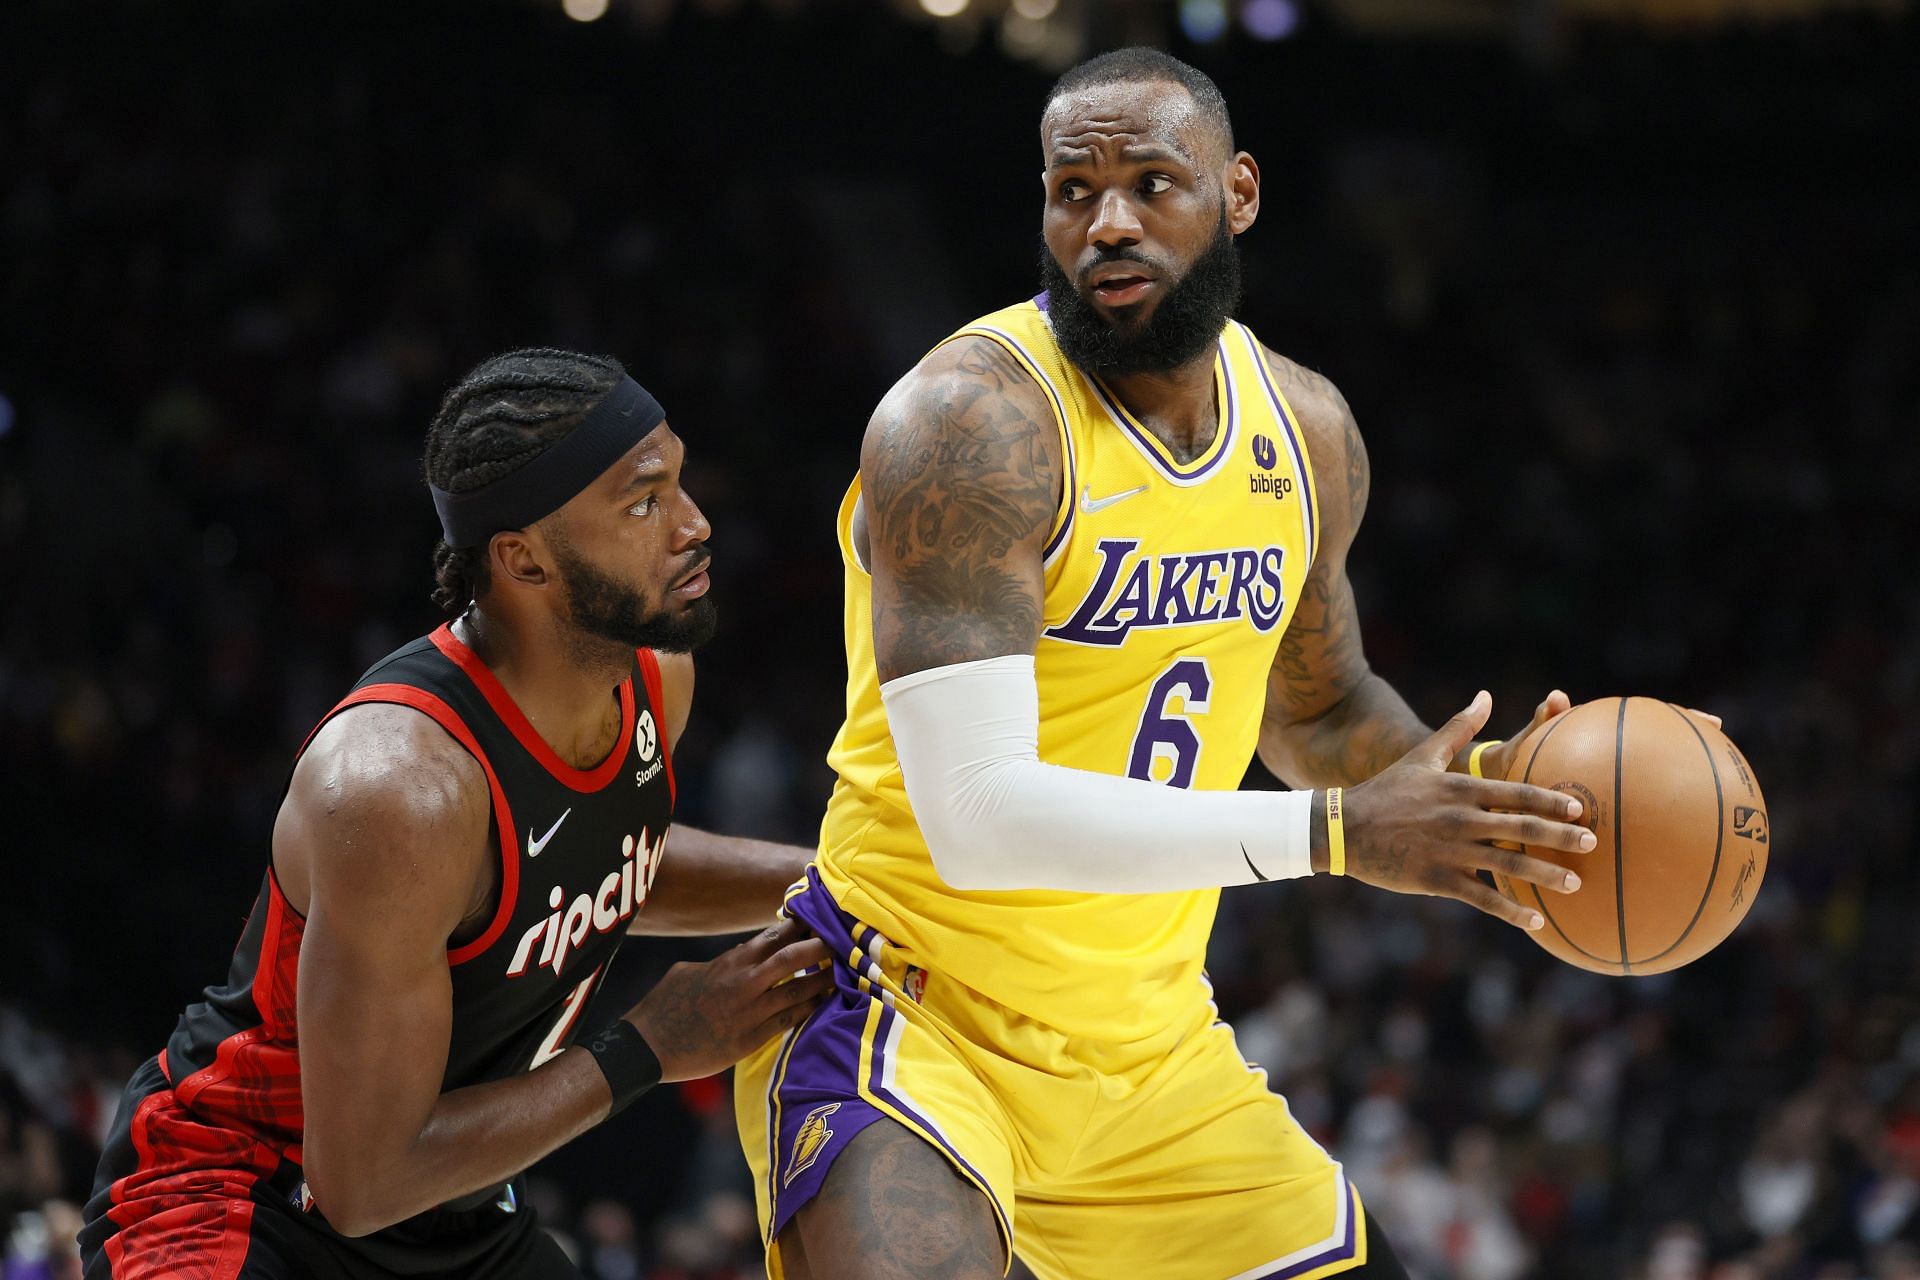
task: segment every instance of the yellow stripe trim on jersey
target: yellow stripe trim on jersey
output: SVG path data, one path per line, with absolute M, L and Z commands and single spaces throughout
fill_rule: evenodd
M 981 337 L 994 342 L 1009 352 L 1046 393 L 1059 437 L 1066 469 L 1061 497 L 1044 545 L 1043 562 L 1050 563 L 1066 543 L 1068 530 L 1073 518 L 1077 464 L 1066 406 L 1060 392 L 1039 365 L 1012 334 L 993 326 L 975 324 L 957 332 L 936 346 L 934 350 L 961 337 Z

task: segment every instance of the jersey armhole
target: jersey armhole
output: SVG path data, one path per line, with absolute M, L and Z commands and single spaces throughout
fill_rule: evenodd
M 977 337 L 992 341 L 1007 351 L 1045 393 L 1059 439 L 1065 470 L 1060 498 L 1043 547 L 1043 564 L 1050 566 L 1066 543 L 1072 523 L 1077 475 L 1077 460 L 1064 401 L 1058 389 L 1036 361 L 1013 335 L 994 328 L 982 326 L 971 326 L 957 332 L 935 346 L 934 351 L 960 338 Z
M 311 732 L 296 756 L 296 763 L 321 728 L 341 712 L 353 706 L 375 703 L 405 705 L 428 716 L 478 762 L 486 775 L 502 862 L 500 903 L 484 931 L 470 942 L 446 949 L 449 966 L 461 965 L 488 950 L 503 934 L 512 917 L 517 899 L 520 857 L 517 834 L 503 786 L 475 735 L 449 704 L 431 692 L 412 685 L 393 683 L 370 685 L 355 690 L 328 712 Z

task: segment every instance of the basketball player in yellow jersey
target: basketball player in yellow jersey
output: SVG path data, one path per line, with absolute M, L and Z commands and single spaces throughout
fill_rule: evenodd
M 1162 53 L 1129 49 L 1076 67 L 1055 86 L 1044 113 L 1046 294 L 971 324 L 927 356 L 876 410 L 840 520 L 847 575 L 848 716 L 831 754 L 839 775 L 817 859 L 786 905 L 839 954 L 835 993 L 801 1027 L 742 1063 L 735 1093 L 775 1277 L 847 1280 L 1001 1276 L 1015 1252 L 1041 1280 L 1300 1280 L 1405 1277 L 1338 1165 L 1302 1131 L 1217 1018 L 1201 966 L 1220 888 L 1332 871 L 1396 891 L 1453 896 L 1525 928 L 1541 921 L 1476 878 L 1484 868 L 1564 892 L 1576 877 L 1493 840 L 1581 852 L 1593 845 L 1568 797 L 1502 779 L 1510 749 L 1473 740 L 1490 710 L 1484 693 L 1436 734 L 1365 664 L 1345 561 L 1368 496 L 1367 459 L 1345 402 L 1329 383 L 1267 350 L 1229 315 L 1239 292 L 1234 237 L 1254 224 L 1261 188 L 1212 81 Z M 1255 750 L 1293 792 L 1234 790 Z M 1553 693 L 1535 723 L 1566 709 Z

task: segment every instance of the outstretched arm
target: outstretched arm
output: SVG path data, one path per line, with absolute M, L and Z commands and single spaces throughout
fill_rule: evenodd
M 764 927 L 776 917 L 787 889 L 801 877 L 814 850 L 799 846 L 718 834 L 678 824 L 669 831 L 665 853 L 653 886 L 642 909 L 635 916 L 628 933 L 657 936 L 726 934 Z

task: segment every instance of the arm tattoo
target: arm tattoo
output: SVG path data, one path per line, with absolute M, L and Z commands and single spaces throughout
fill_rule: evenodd
M 1425 738 L 1429 732 L 1387 682 L 1371 672 L 1365 655 L 1357 608 L 1345 567 L 1345 551 L 1365 512 L 1370 493 L 1370 470 L 1364 443 L 1347 402 L 1330 380 L 1275 356 L 1290 399 L 1317 410 L 1319 441 L 1338 440 L 1345 474 L 1345 526 L 1324 536 L 1332 546 L 1310 572 L 1275 658 L 1261 732 L 1261 755 L 1275 773 L 1295 786 L 1353 785 L 1375 775 Z M 1338 472 L 1324 463 L 1319 473 L 1323 507 L 1340 499 L 1326 488 Z
M 955 353 L 948 375 L 931 377 L 896 411 L 877 417 L 863 457 L 863 488 L 874 555 L 876 656 L 881 680 L 950 663 L 1032 650 L 1041 624 L 1039 549 L 1056 511 L 1055 431 L 1045 409 L 1029 408 L 1039 389 L 1003 347 L 982 338 Z

